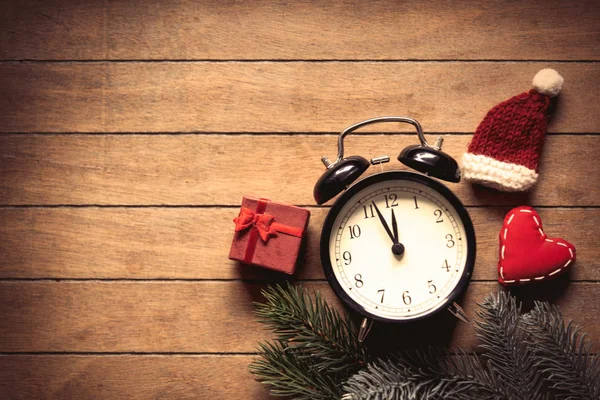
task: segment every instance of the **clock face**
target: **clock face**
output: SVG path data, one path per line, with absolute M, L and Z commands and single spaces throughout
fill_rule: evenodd
M 329 280 L 340 297 L 354 308 L 366 316 L 389 321 L 402 321 L 418 319 L 431 314 L 449 305 L 468 283 L 474 262 L 475 244 L 474 232 L 469 216 L 460 202 L 445 186 L 425 176 L 407 172 L 386 172 L 364 179 L 345 192 L 333 207 L 324 226 L 321 246 L 324 267 Z

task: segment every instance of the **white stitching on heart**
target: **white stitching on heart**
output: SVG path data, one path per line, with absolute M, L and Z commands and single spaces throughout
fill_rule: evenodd
M 563 269 L 567 267 L 572 261 L 574 257 L 574 253 L 570 247 L 564 243 L 556 242 L 556 244 L 565 247 L 569 250 L 570 255 L 570 259 L 560 268 L 552 272 L 547 275 L 543 276 L 534 277 L 533 280 L 542 280 L 550 276 L 554 275 L 558 273 Z M 548 239 L 545 234 L 541 228 L 539 220 L 533 214 L 532 210 L 526 210 L 522 209 L 518 212 L 530 213 L 536 224 L 541 236 L 544 237 L 545 241 L 553 243 L 554 242 L 552 239 Z M 500 275 L 503 281 L 508 284 L 516 282 L 520 283 L 527 282 L 531 281 L 531 278 L 527 278 L 518 280 L 504 280 L 503 267 L 500 262 Z M 506 240 L 508 227 L 516 214 L 512 213 L 507 222 L 507 227 L 504 232 L 504 240 Z M 501 252 L 501 260 L 505 260 L 505 245 L 502 245 Z
M 560 268 L 556 270 L 549 274 L 548 276 L 551 276 L 559 272 L 561 272 L 559 271 L 563 268 Z

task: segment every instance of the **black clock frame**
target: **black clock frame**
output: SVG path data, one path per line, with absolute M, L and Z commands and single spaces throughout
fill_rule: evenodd
M 335 202 L 327 215 L 321 232 L 320 253 L 323 270 L 330 285 L 335 293 L 342 302 L 363 316 L 376 321 L 399 324 L 416 321 L 431 317 L 450 306 L 466 288 L 470 282 L 475 262 L 476 252 L 476 241 L 474 228 L 470 216 L 461 201 L 442 183 L 424 175 L 407 171 L 389 171 L 372 175 L 358 182 L 346 190 Z M 330 258 L 329 243 L 332 229 L 336 218 L 343 207 L 358 192 L 369 186 L 387 180 L 405 180 L 420 183 L 440 193 L 455 209 L 464 226 L 467 243 L 467 254 L 465 268 L 459 282 L 447 298 L 444 304 L 428 314 L 400 320 L 386 318 L 371 313 L 349 296 L 344 290 L 335 276 Z

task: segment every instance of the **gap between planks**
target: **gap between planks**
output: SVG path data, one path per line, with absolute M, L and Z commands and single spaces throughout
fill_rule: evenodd
M 151 204 L 147 205 L 143 204 L 138 205 L 116 204 L 52 204 L 48 205 L 28 204 L 16 204 L 14 205 L 0 205 L 0 209 L 9 209 L 32 208 L 46 209 L 65 208 L 107 208 L 111 209 L 115 208 L 134 209 L 138 208 L 179 209 L 183 209 L 188 208 L 192 209 L 203 208 L 213 209 L 224 208 L 228 209 L 239 208 L 240 204 L 183 204 L 179 205 L 157 204 Z M 600 208 L 600 205 L 557 205 L 536 205 L 535 208 L 552 209 L 593 209 Z M 468 209 L 475 208 L 491 209 L 496 208 L 503 208 L 510 207 L 510 205 L 481 205 L 472 205 L 464 206 Z M 333 205 L 293 204 L 298 207 L 318 209 L 328 209 Z
M 215 283 L 222 282 L 236 282 L 248 284 L 258 284 L 281 283 L 289 280 L 294 283 L 322 283 L 327 281 L 322 278 L 315 278 L 295 279 L 283 277 L 280 280 L 268 279 L 217 278 L 175 278 L 171 279 L 167 278 L 79 278 L 20 278 L 0 277 L 0 282 L 15 282 L 19 283 L 38 282 L 51 282 L 60 283 L 79 282 L 102 283 L 120 282 L 135 283 L 151 282 L 154 283 L 180 283 L 211 282 Z M 471 282 L 493 283 L 497 280 L 483 279 L 472 279 Z M 576 282 L 580 282 L 595 283 L 600 282 L 600 280 L 577 280 Z
M 297 136 L 338 136 L 340 132 L 249 132 L 238 131 L 234 132 L 185 131 L 177 132 L 130 132 L 126 131 L 118 132 L 74 132 L 0 132 L 0 136 L 71 136 L 147 136 L 157 137 L 166 136 L 217 136 L 221 135 L 228 136 L 263 136 L 267 135 L 272 136 L 288 137 Z M 372 132 L 353 132 L 352 136 L 405 136 L 410 137 L 416 134 L 413 132 L 396 132 L 392 131 Z M 586 137 L 595 137 L 600 136 L 600 132 L 547 132 L 545 136 L 563 136 Z M 426 135 L 437 136 L 445 135 L 464 136 L 474 135 L 474 132 L 438 132 L 428 131 Z
M 212 357 L 216 358 L 223 357 L 244 357 L 257 355 L 260 353 L 254 352 L 216 352 L 212 353 L 208 352 L 63 352 L 60 351 L 56 352 L 0 352 L 0 357 L 27 356 L 66 356 L 64 357 L 72 356 L 89 357 L 87 356 L 108 357 L 126 357 L 124 356 L 147 357 Z
M 506 64 L 525 63 L 567 63 L 571 64 L 584 63 L 598 64 L 600 60 L 588 59 L 579 59 L 575 60 L 561 59 L 551 59 L 547 60 L 529 59 L 508 60 L 504 59 L 421 59 L 417 58 L 411 59 L 388 59 L 384 60 L 372 59 L 300 59 L 255 59 L 251 60 L 243 59 L 92 59 L 82 60 L 72 59 L 68 60 L 48 59 L 10 59 L 0 60 L 0 64 L 102 64 L 106 63 L 123 64 L 142 64 L 154 63 L 161 64 L 170 63 L 174 64 L 183 63 L 208 63 L 215 64 L 238 63 L 252 64 L 265 63 L 341 63 L 345 64 L 360 63 L 379 63 L 383 64 L 396 63 L 433 63 L 437 64 L 452 63 L 501 63 Z

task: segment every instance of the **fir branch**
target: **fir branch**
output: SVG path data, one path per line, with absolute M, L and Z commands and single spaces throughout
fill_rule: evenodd
M 520 313 L 521 305 L 516 302 L 515 298 L 504 292 L 489 295 L 481 305 L 477 314 L 481 319 L 476 321 L 475 329 L 478 337 L 482 343 L 480 347 L 486 350 L 484 356 L 488 361 L 489 370 L 491 375 L 498 375 L 495 381 L 503 382 L 510 399 L 521 400 L 519 399 L 538 400 L 546 398 L 543 392 L 543 382 L 541 371 L 537 368 L 532 353 L 524 342 L 523 333 L 520 329 Z
M 559 308 L 546 303 L 536 302 L 533 310 L 524 316 L 522 320 L 522 327 L 529 335 L 527 343 L 536 358 L 536 367 L 542 369 L 547 378 L 549 387 L 555 392 L 556 399 L 579 399 L 583 400 L 600 399 L 600 363 L 597 357 L 593 357 L 590 353 L 592 344 L 580 327 L 571 321 L 566 326 Z
M 348 376 L 366 365 L 368 358 L 364 347 L 360 345 L 355 331 L 349 318 L 342 318 L 338 312 L 327 304 L 321 297 L 319 293 L 314 294 L 313 302 L 304 288 L 289 284 L 284 288 L 280 286 L 270 287 L 263 291 L 266 303 L 256 303 L 256 314 L 260 322 L 269 326 L 276 336 L 278 340 L 298 351 L 298 357 L 311 357 L 313 361 L 312 366 L 320 371 L 329 371 Z
M 461 377 L 466 385 L 470 385 L 468 393 L 463 393 L 460 397 L 450 396 L 455 400 L 479 400 L 483 399 L 490 400 L 509 400 L 513 398 L 512 394 L 503 379 L 490 368 L 489 363 L 482 361 L 480 356 L 473 354 L 467 354 L 463 351 L 459 350 L 457 355 L 448 360 L 449 368 L 449 373 Z
M 250 369 L 257 377 L 259 381 L 272 386 L 271 394 L 293 396 L 300 399 L 339 399 L 343 382 L 367 364 L 368 360 L 367 352 L 359 342 L 350 320 L 342 318 L 338 312 L 327 304 L 317 292 L 313 302 L 305 289 L 288 284 L 284 289 L 278 285 L 261 291 L 267 302 L 256 304 L 256 314 L 260 322 L 268 326 L 276 336 L 275 342 L 258 344 L 261 358 L 251 364 Z
M 471 385 L 464 385 L 465 381 L 461 375 L 457 374 L 450 368 L 451 364 L 449 363 L 450 357 L 447 349 L 436 347 L 426 347 L 428 348 L 415 349 L 399 353 L 393 359 L 398 367 L 403 371 L 404 379 L 415 384 L 419 398 L 431 399 L 436 398 L 454 398 Z
M 271 394 L 275 396 L 293 396 L 297 399 L 304 400 L 332 400 L 340 398 L 341 392 L 338 383 L 329 375 L 320 373 L 313 368 L 309 359 L 299 357 L 296 353 L 287 349 L 279 342 L 259 343 L 259 353 L 261 357 L 250 364 L 249 368 L 252 373 L 260 377 L 260 381 L 265 384 L 271 385 Z
M 403 400 L 423 398 L 428 398 L 421 395 L 419 388 L 427 385 L 422 383 L 420 385 L 416 380 L 408 380 L 406 372 L 397 359 L 390 359 L 388 360 L 378 360 L 368 365 L 366 369 L 361 371 L 350 378 L 344 387 L 345 393 L 341 400 Z

